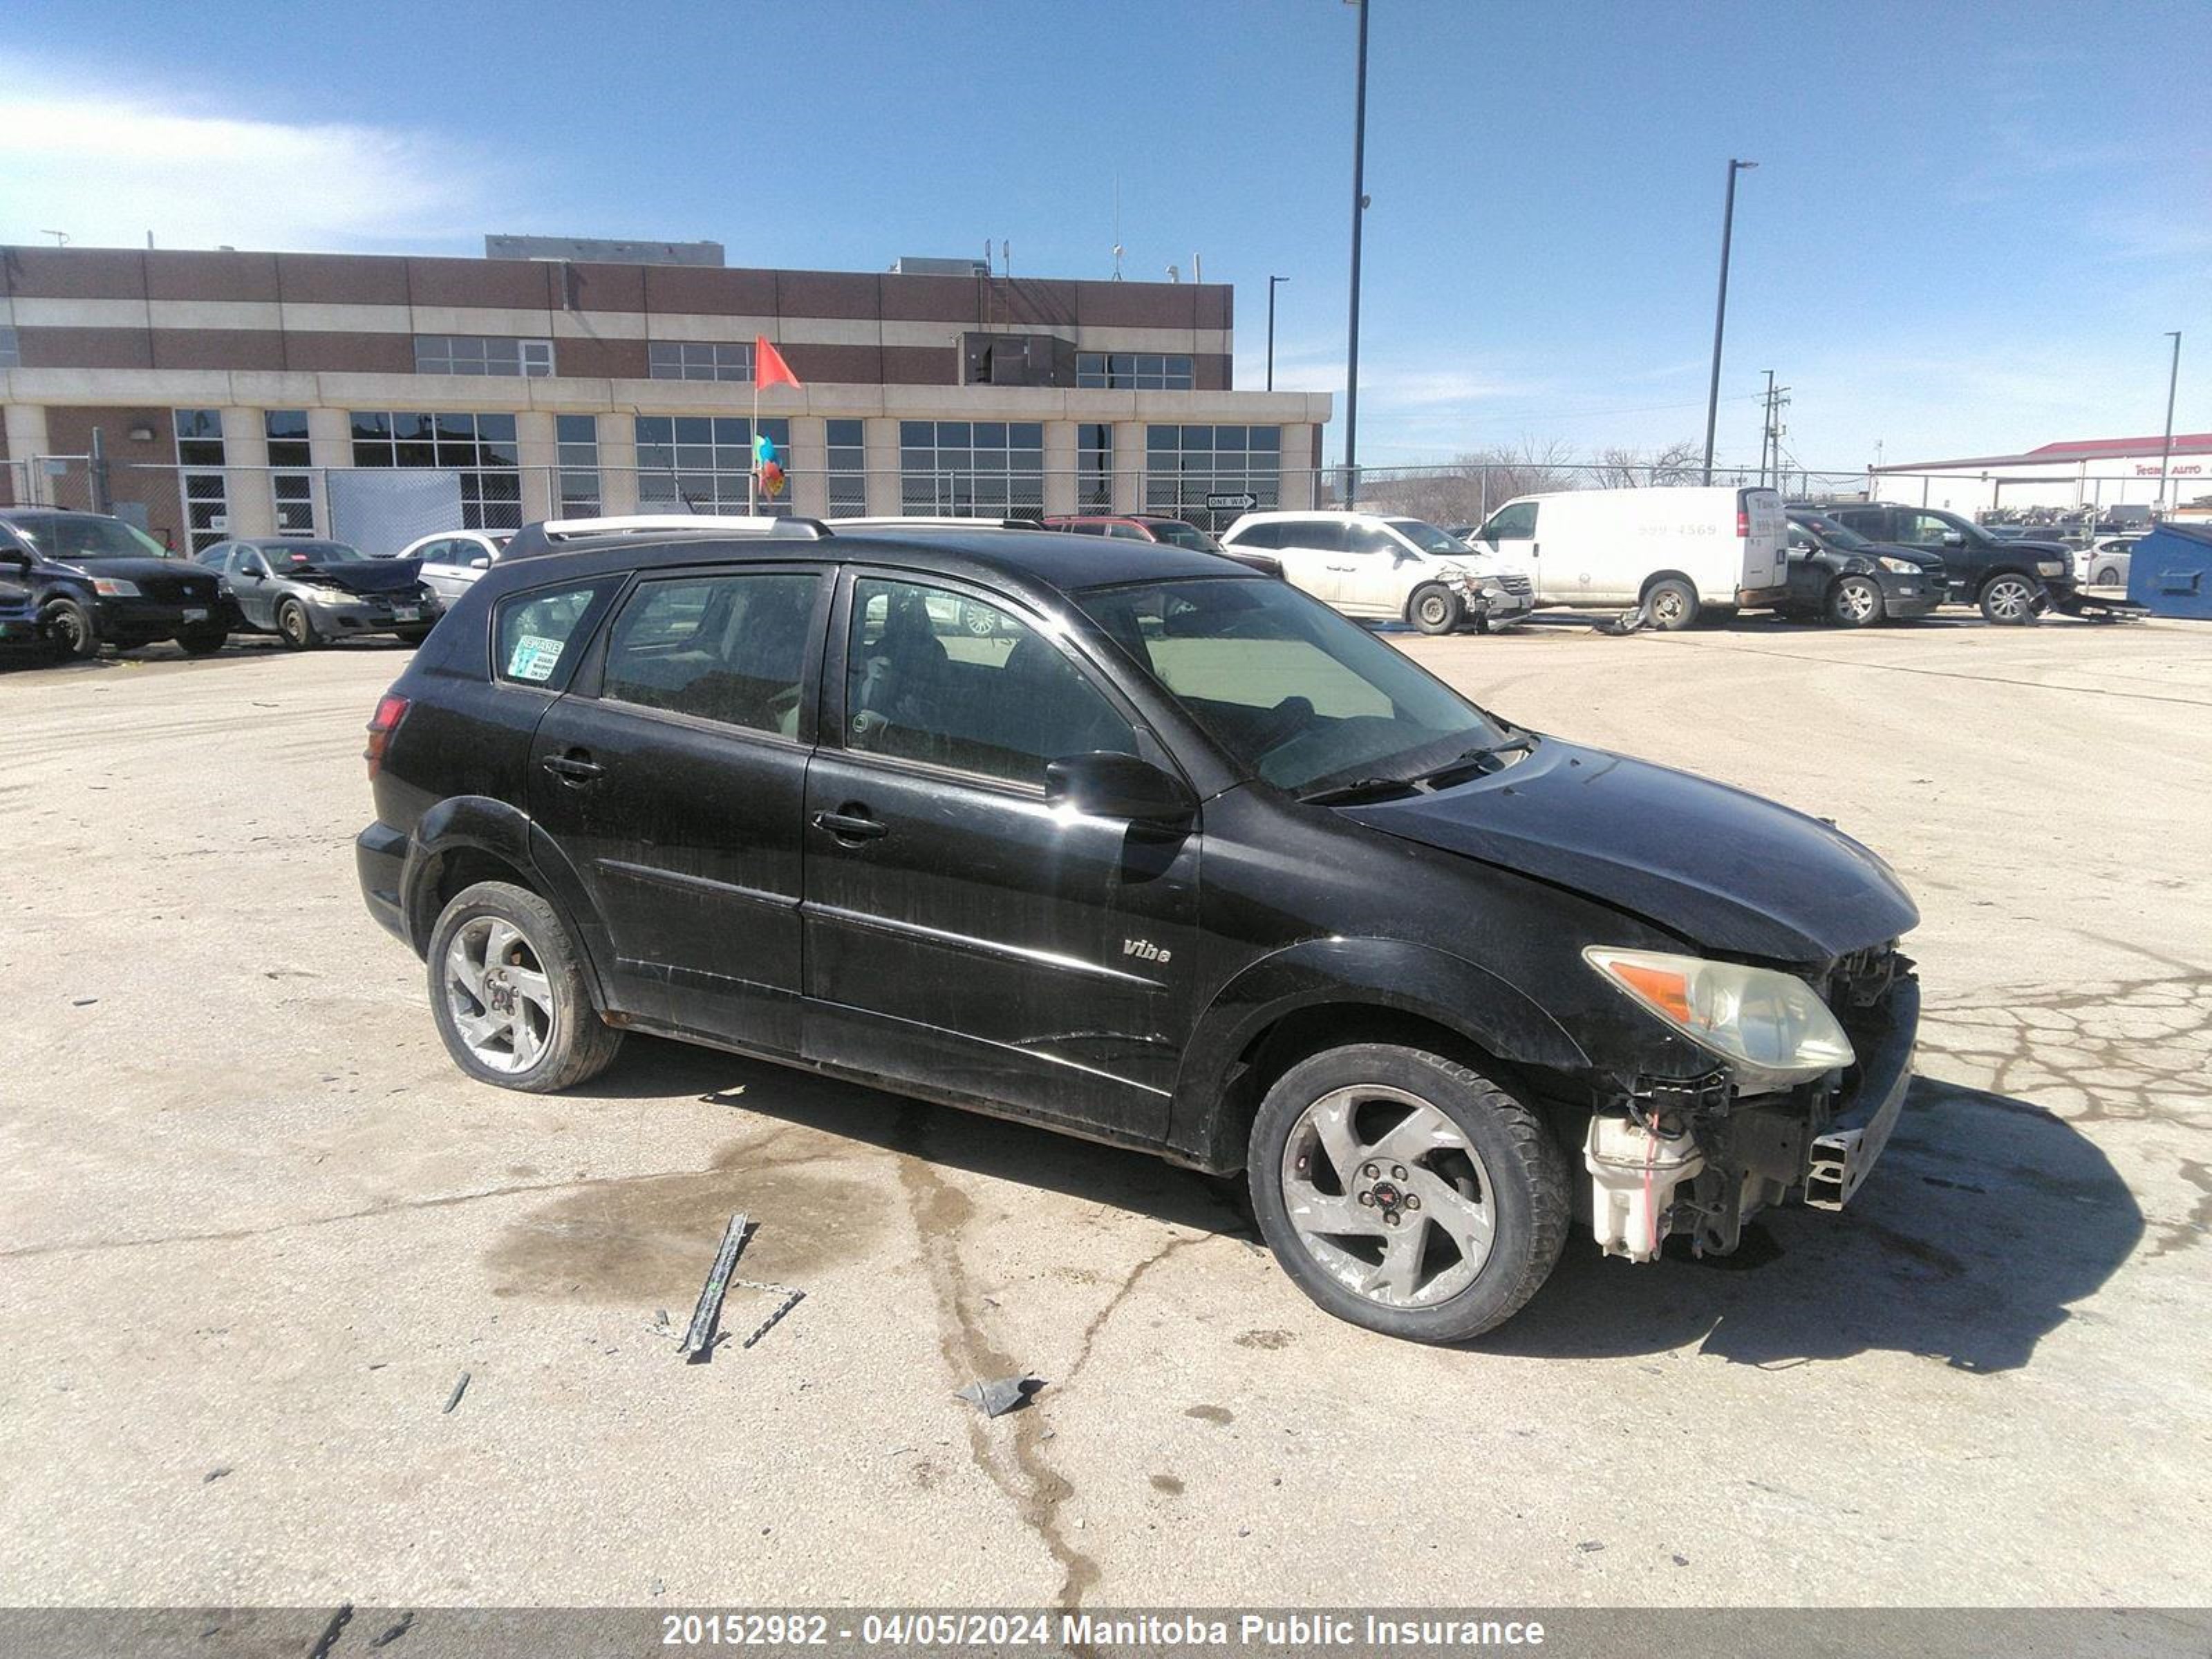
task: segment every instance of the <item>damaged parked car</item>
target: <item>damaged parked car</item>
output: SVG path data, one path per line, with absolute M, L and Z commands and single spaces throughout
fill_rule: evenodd
M 1648 1262 L 1670 1236 L 1723 1255 L 1769 1205 L 1845 1206 L 1880 1155 L 1905 1103 L 1920 1000 L 1899 942 L 1918 915 L 1882 859 L 1826 823 L 1723 785 L 1525 728 L 1476 704 L 1318 599 L 1203 552 L 1050 532 L 829 532 L 799 526 L 570 539 L 558 558 L 508 558 L 484 574 L 375 707 L 366 752 L 375 817 L 356 840 L 358 879 L 371 915 L 423 959 L 435 1029 L 467 1075 L 517 1091 L 565 1090 L 604 1070 L 631 1030 L 682 1038 L 1246 1176 L 1262 1233 L 1288 1275 L 1322 1308 L 1372 1329 L 1430 1342 L 1468 1338 L 1510 1317 L 1546 1281 L 1577 1217 L 1607 1253 Z M 1003 618 L 988 639 L 939 619 L 972 604 Z
M 54 508 L 0 508 L 0 554 L 31 590 L 38 641 L 63 659 L 92 658 L 106 644 L 124 652 L 171 640 L 191 655 L 208 655 L 221 649 L 237 619 L 217 581 L 123 520 L 103 514 Z
M 276 634 L 288 648 L 304 649 L 341 637 L 391 634 L 411 644 L 425 639 L 443 611 L 437 592 L 422 579 L 419 559 L 372 560 L 349 544 L 322 539 L 270 538 L 221 542 L 200 555 L 199 562 L 220 573 L 247 629 Z

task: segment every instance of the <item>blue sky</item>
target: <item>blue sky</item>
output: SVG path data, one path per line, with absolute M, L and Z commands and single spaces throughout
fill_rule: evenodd
M 1726 160 L 1759 161 L 1741 183 L 1720 440 L 1723 458 L 1756 456 L 1762 369 L 1793 387 L 1789 448 L 1814 468 L 2009 450 L 2059 439 L 2156 432 L 2162 422 L 2168 328 L 2185 331 L 2179 428 L 2212 429 L 2212 9 L 2204 5 L 1534 4 L 1473 0 L 1372 0 L 1360 459 L 1411 463 L 1522 438 L 1589 451 L 1700 436 Z M 1122 0 L 1107 3 L 502 4 L 410 9 L 428 30 L 374 24 L 374 6 L 17 3 L 0 49 L 0 240 L 65 228 L 80 245 L 213 245 L 479 252 L 484 230 L 720 239 L 733 264 L 879 270 L 899 254 L 978 254 L 986 237 L 1011 240 L 1016 274 L 1108 276 L 1118 173 L 1127 276 L 1159 278 L 1170 263 L 1238 286 L 1238 383 L 1262 381 L 1267 275 L 1282 274 L 1277 385 L 1342 391 L 1355 11 L 1340 0 Z

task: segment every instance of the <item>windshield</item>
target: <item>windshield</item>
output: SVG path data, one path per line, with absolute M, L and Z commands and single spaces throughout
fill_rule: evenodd
M 1180 520 L 1151 521 L 1149 527 L 1157 540 L 1195 550 L 1212 552 L 1220 550 L 1218 545 L 1212 538 L 1188 523 Z
M 77 561 L 123 557 L 137 558 L 169 558 L 177 556 L 150 537 L 118 519 L 94 514 L 58 514 L 17 517 L 10 521 L 18 533 L 46 556 Z
M 1079 598 L 1084 610 L 1226 750 L 1251 773 L 1285 790 L 1302 793 L 1357 780 L 1410 777 L 1449 763 L 1470 749 L 1503 741 L 1501 726 L 1364 629 L 1282 582 L 1263 579 L 1206 578 L 1095 590 Z
M 1464 555 L 1469 550 L 1466 544 L 1427 522 L 1410 518 L 1391 518 L 1385 520 L 1391 527 L 1411 541 L 1425 554 Z
M 1875 543 L 1837 521 L 1823 516 L 1808 514 L 1799 518 L 1796 522 L 1809 528 L 1823 540 L 1835 547 L 1848 550 L 1860 550 L 1874 548 Z
M 363 561 L 367 556 L 350 544 L 323 540 L 289 540 L 275 544 L 260 544 L 261 550 L 273 560 L 281 563 L 322 565 Z

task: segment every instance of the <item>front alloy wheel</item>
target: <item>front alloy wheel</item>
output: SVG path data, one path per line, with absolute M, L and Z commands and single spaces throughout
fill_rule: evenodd
M 1876 584 L 1867 577 L 1853 576 L 1840 580 L 1830 593 L 1828 611 L 1832 622 L 1847 627 L 1866 627 L 1881 620 L 1884 604 Z
M 1256 1215 L 1278 1261 L 1311 1298 L 1341 1318 L 1387 1334 L 1433 1343 L 1462 1340 L 1492 1328 L 1516 1312 L 1544 1282 L 1563 1247 L 1569 1211 L 1566 1158 L 1544 1125 L 1522 1104 L 1476 1072 L 1436 1054 L 1395 1045 L 1365 1044 L 1327 1051 L 1293 1067 L 1269 1091 L 1255 1123 L 1248 1166 Z
M 1979 605 L 1987 621 L 1996 625 L 2022 625 L 2034 621 L 2039 591 L 2035 584 L 2024 576 L 2007 573 L 1993 578 L 1983 590 Z

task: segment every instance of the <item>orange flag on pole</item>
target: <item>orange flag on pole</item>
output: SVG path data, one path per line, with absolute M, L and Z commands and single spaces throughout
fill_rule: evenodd
M 754 382 L 757 388 L 781 384 L 801 388 L 802 383 L 791 370 L 775 347 L 764 337 L 757 337 Z

